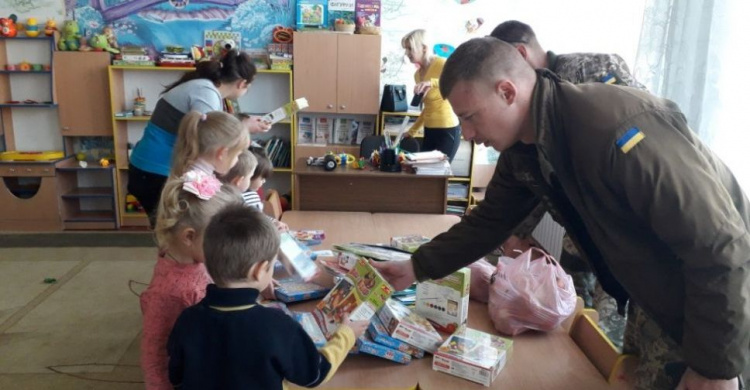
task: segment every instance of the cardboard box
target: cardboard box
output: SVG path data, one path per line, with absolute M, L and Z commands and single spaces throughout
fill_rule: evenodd
M 469 268 L 464 268 L 441 279 L 422 282 L 417 284 L 415 311 L 420 315 L 432 322 L 436 329 L 448 333 L 452 333 L 462 325 L 466 324 L 469 306 L 469 298 L 471 275 Z
M 403 250 L 413 253 L 422 245 L 430 241 L 430 238 L 420 235 L 407 235 L 405 236 L 397 236 L 391 237 L 390 244 L 392 247 Z
M 324 299 L 320 301 L 313 311 L 315 318 L 324 334 L 329 338 L 336 330 L 345 315 L 349 313 L 349 318 L 354 321 L 369 321 L 391 296 L 393 289 L 387 281 L 365 259 L 359 259 L 351 271 L 342 277 Z
M 401 303 L 390 298 L 378 313 L 378 317 L 386 328 L 390 336 L 398 340 L 403 341 L 427 352 L 434 353 L 442 343 L 442 338 L 428 321 L 412 311 Z
M 308 101 L 303 97 L 294 100 L 293 102 L 288 103 L 281 107 L 273 111 L 262 117 L 262 120 L 273 124 L 277 123 L 283 120 L 290 120 L 294 114 L 301 110 L 305 109 L 309 106 Z M 275 69 L 272 65 L 272 69 Z
M 393 349 L 377 343 L 370 339 L 366 334 L 357 340 L 358 347 L 358 352 L 373 355 L 388 360 L 404 364 L 409 364 L 412 358 L 410 354 Z
M 388 333 L 385 327 L 376 315 L 368 326 L 367 332 L 370 338 L 376 343 L 401 352 L 407 353 L 415 358 L 420 358 L 424 357 L 424 351 L 405 342 L 392 338 Z
M 277 299 L 283 302 L 296 302 L 316 299 L 324 296 L 331 290 L 329 289 L 310 282 L 306 282 L 296 277 L 295 277 L 278 280 L 279 286 L 276 287 L 275 292 Z
M 311 313 L 307 312 L 294 312 L 293 318 L 302 326 L 305 331 L 310 337 L 317 348 L 321 348 L 325 345 L 327 341 L 316 321 L 314 317 Z
M 489 387 L 493 381 L 504 367 L 512 348 L 512 340 L 489 334 L 462 326 L 442 344 L 433 357 L 433 370 L 443 372 L 482 384 Z

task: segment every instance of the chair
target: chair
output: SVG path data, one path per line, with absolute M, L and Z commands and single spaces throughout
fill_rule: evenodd
M 373 151 L 378 150 L 382 146 L 384 146 L 385 142 L 383 135 L 367 135 L 362 141 L 360 145 L 360 156 L 366 159 L 369 159 Z
M 265 214 L 277 220 L 280 219 L 283 212 L 279 193 L 273 189 L 269 189 L 268 192 L 268 196 L 264 202 L 264 206 L 263 210 Z
M 418 140 L 417 139 L 413 137 L 409 137 L 409 138 L 402 139 L 400 143 L 400 148 L 405 151 L 411 153 L 416 153 L 420 151 L 420 144 Z

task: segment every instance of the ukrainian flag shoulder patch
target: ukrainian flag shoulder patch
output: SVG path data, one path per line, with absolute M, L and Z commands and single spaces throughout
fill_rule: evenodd
M 622 136 L 615 142 L 617 146 L 622 152 L 626 154 L 636 145 L 645 138 L 645 134 L 636 127 L 632 127 Z

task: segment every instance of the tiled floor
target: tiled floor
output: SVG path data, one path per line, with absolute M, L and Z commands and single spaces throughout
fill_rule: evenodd
M 155 259 L 155 248 L 88 248 L 71 247 L 67 248 L 0 248 L 0 389 L 139 389 L 143 387 L 141 374 L 138 365 L 140 323 L 141 319 L 138 298 L 132 290 L 129 281 L 148 283 Z M 55 284 L 45 284 L 45 278 L 56 278 Z M 143 286 L 135 285 L 133 289 L 137 292 Z

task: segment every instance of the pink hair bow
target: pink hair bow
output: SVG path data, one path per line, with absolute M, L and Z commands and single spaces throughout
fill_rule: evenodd
M 193 170 L 186 173 L 183 177 L 184 182 L 183 187 L 184 190 L 195 195 L 200 199 L 204 200 L 208 200 L 216 194 L 221 188 L 222 184 L 215 176 L 198 171 Z

